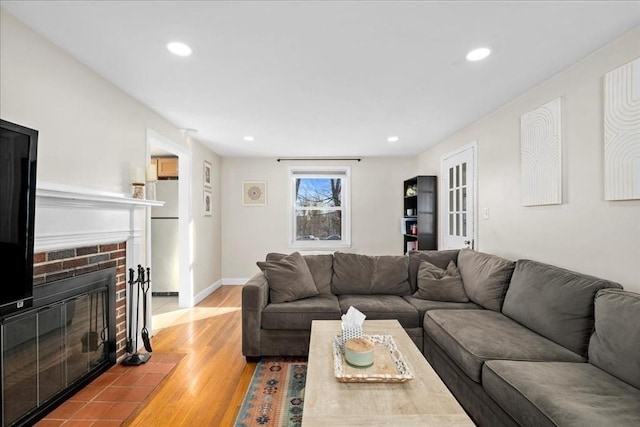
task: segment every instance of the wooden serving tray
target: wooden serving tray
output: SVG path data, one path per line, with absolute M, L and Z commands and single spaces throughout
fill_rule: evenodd
M 413 378 L 413 375 L 402 355 L 398 349 L 391 335 L 364 335 L 363 337 L 373 342 L 375 346 L 374 365 L 364 368 L 360 368 L 352 366 L 346 362 L 343 353 L 343 347 L 339 336 L 333 337 L 334 371 L 334 376 L 340 382 L 382 382 L 387 383 L 404 382 Z

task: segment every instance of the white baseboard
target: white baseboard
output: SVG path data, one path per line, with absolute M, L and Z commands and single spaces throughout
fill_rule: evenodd
M 194 306 L 196 305 L 223 285 L 223 281 L 222 279 L 217 281 L 213 284 L 205 289 L 194 296 Z
M 221 279 L 223 285 L 243 285 L 251 279 L 248 278 L 225 278 Z

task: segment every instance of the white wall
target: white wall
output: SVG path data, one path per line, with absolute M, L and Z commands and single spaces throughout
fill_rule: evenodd
M 197 296 L 222 278 L 221 258 L 222 254 L 221 237 L 221 158 L 197 142 L 194 141 L 190 143 L 192 156 L 192 187 L 193 251 L 194 256 L 192 267 L 194 283 L 194 292 Z M 204 216 L 204 160 L 212 163 L 212 187 L 206 189 L 212 193 L 212 216 Z
M 529 258 L 619 282 L 627 289 L 640 292 L 640 201 L 604 201 L 603 193 L 603 78 L 606 73 L 640 56 L 640 28 L 636 28 L 611 44 L 532 89 L 497 111 L 459 132 L 419 155 L 418 166 L 420 174 L 439 174 L 441 156 L 473 140 L 478 140 L 478 164 L 479 210 L 490 208 L 490 220 L 478 220 L 478 250 L 493 253 L 512 259 Z M 520 116 L 557 97 L 562 97 L 563 205 L 526 207 L 521 206 L 519 183 L 520 175 Z
M 145 167 L 146 129 L 150 128 L 175 142 L 188 145 L 192 152 L 193 169 L 192 202 L 195 241 L 193 267 L 195 293 L 220 280 L 220 203 L 215 203 L 213 217 L 202 217 L 202 162 L 205 158 L 214 164 L 214 202 L 219 195 L 219 157 L 194 141 L 185 141 L 177 127 L 128 95 L 23 24 L 4 10 L 0 8 L 0 115 L 3 119 L 36 129 L 39 133 L 37 181 L 77 186 L 104 191 L 128 193 L 131 180 L 131 167 Z
M 2 119 L 37 129 L 40 133 L 38 151 L 38 180 L 74 185 L 114 192 L 129 192 L 132 166 L 145 167 L 145 138 L 146 126 L 175 141 L 181 141 L 181 135 L 176 127 L 135 100 L 26 26 L 2 9 L 0 15 L 0 102 Z
M 351 167 L 351 185 L 352 247 L 339 249 L 344 252 L 356 252 L 366 254 L 402 254 L 403 241 L 400 232 L 400 220 L 403 208 L 403 180 L 416 175 L 416 158 L 366 158 L 359 162 L 277 162 L 275 158 L 223 158 L 222 163 L 222 219 L 224 226 L 222 232 L 223 255 L 222 260 L 222 276 L 227 279 L 249 278 L 258 271 L 256 261 L 263 260 L 268 252 L 292 253 L 294 249 L 288 246 L 288 221 L 287 200 L 289 192 L 288 169 L 291 165 L 318 166 L 346 165 Z M 242 207 L 242 181 L 268 181 L 268 207 Z

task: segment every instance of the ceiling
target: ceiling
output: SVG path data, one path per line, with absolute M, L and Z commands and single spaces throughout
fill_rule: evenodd
M 403 156 L 416 154 L 479 119 L 640 24 L 640 2 L 596 1 L 491 1 L 387 2 L 345 1 L 237 2 L 203 1 L 1 1 L 2 7 L 126 92 L 181 128 L 197 129 L 191 135 L 222 156 Z M 184 59 L 167 52 L 166 43 L 179 40 L 191 46 L 194 54 Z M 493 54 L 483 61 L 473 63 L 465 61 L 466 52 L 480 46 L 489 46 Z M 399 136 L 398 142 L 387 142 L 388 136 Z M 255 141 L 243 141 L 247 134 L 255 137 Z

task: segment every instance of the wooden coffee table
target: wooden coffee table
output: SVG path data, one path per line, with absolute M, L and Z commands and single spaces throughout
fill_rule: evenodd
M 401 326 L 397 320 L 366 320 L 363 327 L 365 334 L 391 335 L 415 377 L 403 383 L 349 383 L 339 382 L 334 376 L 333 337 L 341 333 L 341 321 L 320 320 L 312 322 L 310 345 L 302 422 L 302 427 L 328 426 L 474 426 L 474 424 L 458 403 Z

